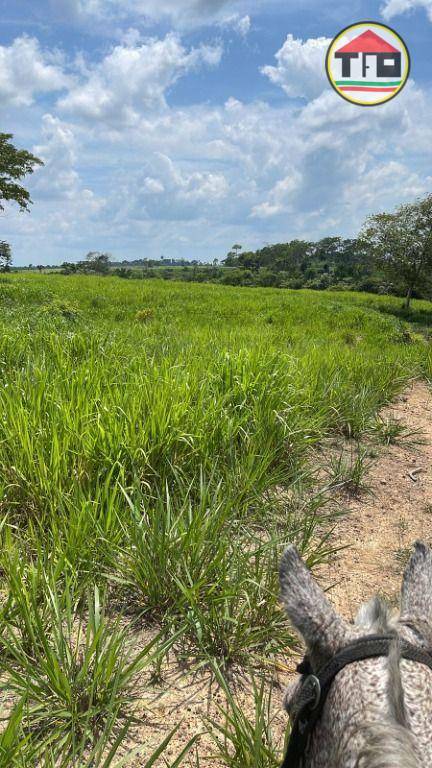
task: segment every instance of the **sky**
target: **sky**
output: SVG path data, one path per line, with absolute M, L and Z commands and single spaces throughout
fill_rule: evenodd
M 432 192 L 432 0 L 333 0 L 329 5 L 317 0 L 0 0 L 0 131 L 14 134 L 15 145 L 32 150 L 45 164 L 25 181 L 34 202 L 30 213 L 21 213 L 11 204 L 0 217 L 0 238 L 12 244 L 14 264 L 54 264 L 82 259 L 90 251 L 110 252 L 115 260 L 149 258 L 223 259 L 235 242 L 249 250 L 296 238 L 315 239 L 331 235 L 356 236 L 366 216 Z M 401 94 L 388 103 L 370 109 L 347 103 L 332 90 L 325 76 L 324 59 L 329 42 L 344 26 L 366 19 L 388 23 L 404 38 L 412 58 L 411 78 Z

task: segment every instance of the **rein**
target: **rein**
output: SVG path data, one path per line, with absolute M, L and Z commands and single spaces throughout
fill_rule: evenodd
M 321 715 L 332 684 L 337 675 L 347 666 L 355 662 L 372 658 L 388 656 L 390 648 L 396 636 L 390 635 L 370 635 L 350 643 L 340 651 L 320 670 L 315 674 L 307 655 L 297 669 L 303 676 L 302 684 L 296 701 L 296 715 L 282 768 L 301 768 L 315 726 Z M 416 647 L 400 638 L 400 658 L 424 664 L 432 670 L 432 655 L 426 651 Z

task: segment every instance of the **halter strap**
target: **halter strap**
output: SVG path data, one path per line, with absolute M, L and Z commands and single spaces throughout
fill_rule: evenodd
M 352 663 L 372 658 L 389 656 L 389 649 L 397 636 L 393 634 L 386 635 L 370 635 L 350 643 L 335 655 L 316 675 L 307 656 L 299 666 L 298 670 L 304 677 L 296 702 L 296 715 L 282 768 L 301 768 L 310 740 L 314 728 L 321 715 L 333 681 L 339 672 Z M 432 670 L 432 654 L 400 638 L 400 658 L 423 664 Z

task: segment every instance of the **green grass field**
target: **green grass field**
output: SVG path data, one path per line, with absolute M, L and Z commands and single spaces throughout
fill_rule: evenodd
M 400 299 L 362 294 L 299 292 L 107 278 L 25 274 L 4 276 L 0 282 L 0 486 L 1 677 L 5 703 L 6 729 L 0 739 L 0 766 L 120 766 L 121 743 L 127 731 L 135 675 L 146 667 L 157 672 L 170 649 L 189 663 L 210 664 L 222 674 L 233 664 L 246 666 L 287 649 L 293 640 L 278 604 L 277 563 L 285 543 L 294 539 L 313 565 L 327 555 L 328 494 L 304 494 L 313 484 L 312 448 L 335 433 L 353 442 L 377 428 L 376 412 L 416 376 L 430 377 L 432 368 L 428 329 L 432 316 L 430 303 L 414 302 L 411 325 L 400 313 Z M 155 633 L 148 647 L 129 649 L 135 626 L 145 624 Z M 274 756 L 259 754 L 241 765 L 273 766 Z M 148 768 L 159 758 L 144 751 Z

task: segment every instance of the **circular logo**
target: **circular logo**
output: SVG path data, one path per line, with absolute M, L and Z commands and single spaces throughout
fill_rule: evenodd
M 383 24 L 375 22 L 358 22 L 345 28 L 334 38 L 327 51 L 326 62 L 327 75 L 332 86 L 341 97 L 353 103 L 363 106 L 375 106 L 386 102 L 393 98 L 402 90 L 408 79 L 410 70 L 410 57 L 408 49 L 403 40 L 394 30 Z

